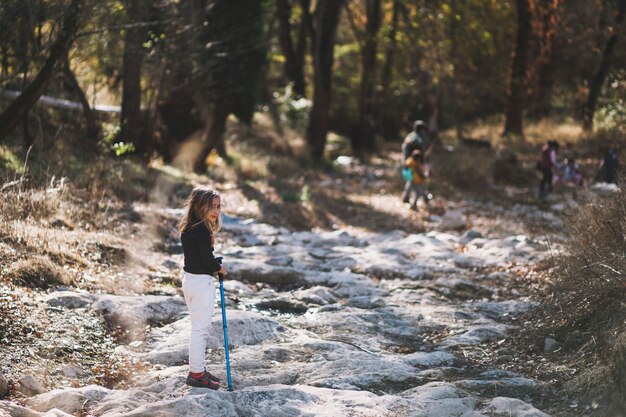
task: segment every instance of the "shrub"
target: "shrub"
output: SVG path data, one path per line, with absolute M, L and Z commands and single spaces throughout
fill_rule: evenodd
M 553 294 L 553 322 L 556 326 L 556 335 L 564 340 L 564 353 L 575 352 L 578 357 L 596 358 L 600 361 L 585 367 L 585 371 L 569 383 L 569 389 L 579 394 L 584 393 L 600 405 L 593 415 L 614 415 L 611 410 L 626 410 L 626 325 L 626 277 L 626 191 L 621 190 L 594 203 L 583 207 L 572 221 L 571 238 L 566 244 L 566 254 L 558 260 L 554 282 L 551 289 Z M 607 379 L 607 372 L 612 377 Z
M 45 189 L 32 189 L 25 188 L 21 185 L 8 189 L 2 192 L 2 198 L 0 198 L 0 217 L 5 220 L 24 220 L 28 218 L 37 219 L 49 218 L 58 205 L 59 200 L 57 194 L 46 193 Z
M 557 277 L 553 286 L 555 301 L 563 311 L 564 321 L 568 326 L 577 327 L 581 326 L 598 330 L 600 325 L 607 329 L 618 323 L 623 323 L 626 311 L 624 304 L 626 293 L 626 217 L 626 191 L 621 190 L 581 209 L 573 220 L 571 230 L 571 238 L 566 246 L 567 251 L 561 260 Z
M 58 285 L 70 285 L 73 281 L 66 271 L 55 264 L 48 257 L 37 256 L 30 258 L 21 260 L 12 265 L 8 270 L 6 276 L 13 283 L 25 286 L 46 289 Z

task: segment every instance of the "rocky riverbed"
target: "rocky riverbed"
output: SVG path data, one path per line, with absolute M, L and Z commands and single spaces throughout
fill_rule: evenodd
M 52 373 L 75 381 L 88 374 L 100 385 L 76 383 L 48 391 L 45 381 L 21 380 L 21 401 L 1 401 L 0 412 L 13 416 L 341 416 L 548 416 L 542 409 L 554 395 L 553 387 L 520 370 L 524 357 L 510 342 L 525 324 L 518 317 L 537 304 L 530 296 L 533 277 L 554 249 L 545 236 L 529 236 L 525 220 L 560 225 L 558 210 L 542 211 L 533 206 L 517 205 L 506 208 L 467 202 L 448 205 L 445 211 L 427 218 L 428 233 L 396 230 L 380 232 L 359 228 L 295 232 L 246 218 L 224 216 L 224 228 L 217 251 L 224 256 L 231 272 L 225 283 L 233 392 L 227 392 L 220 308 L 216 308 L 207 358 L 207 368 L 222 378 L 223 389 L 215 392 L 185 386 L 189 320 L 179 286 L 182 251 L 172 227 L 180 211 L 155 207 L 137 208 L 160 217 L 171 229 L 159 255 L 152 258 L 154 272 L 143 278 L 149 281 L 139 293 L 125 295 L 57 287 L 32 301 L 50 324 L 65 320 L 71 323 L 50 340 L 50 355 L 72 352 L 73 361 Z M 93 369 L 79 358 L 86 353 L 114 356 L 116 364 L 127 364 L 127 369 L 101 369 L 101 379 L 93 378 Z M 114 372 L 132 376 L 123 384 L 116 384 Z

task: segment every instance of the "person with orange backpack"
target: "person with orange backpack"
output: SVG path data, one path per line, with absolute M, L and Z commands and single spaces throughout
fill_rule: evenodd
M 410 206 L 410 210 L 417 210 L 417 202 L 420 196 L 424 197 L 424 201 L 427 205 L 428 201 L 425 188 L 426 184 L 427 173 L 424 166 L 422 152 L 418 149 L 414 149 L 409 157 L 404 161 L 403 176 L 406 182 L 402 198 L 404 202 L 409 203 L 412 192 L 416 195 Z

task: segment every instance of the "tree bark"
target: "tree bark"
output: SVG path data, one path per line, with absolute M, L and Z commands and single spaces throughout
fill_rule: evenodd
M 537 27 L 535 36 L 538 38 L 538 56 L 533 77 L 536 73 L 536 87 L 532 92 L 532 103 L 529 107 L 528 116 L 536 119 L 549 116 L 551 109 L 551 101 L 554 84 L 557 61 L 557 45 L 555 45 L 557 38 L 557 31 L 561 10 L 561 0 L 543 0 L 535 4 L 539 14 L 536 18 L 535 25 Z
M 288 0 L 277 0 L 277 10 L 279 26 L 278 25 L 279 42 L 283 53 L 285 57 L 285 73 L 290 81 L 294 83 L 293 89 L 296 94 L 300 96 L 305 96 L 305 91 L 304 64 L 306 41 L 306 21 L 304 16 L 308 13 L 308 0 L 301 3 L 303 8 L 301 20 L 298 27 L 298 40 L 295 48 L 292 39 L 292 26 L 290 22 L 291 12 L 291 7 Z M 307 9 L 303 9 L 306 5 Z
M 86 133 L 88 141 L 87 142 L 87 146 L 95 150 L 100 131 L 95 112 L 91 108 L 88 100 L 75 75 L 70 66 L 69 59 L 66 57 L 64 64 L 64 72 L 68 85 L 73 93 L 75 94 L 81 104 L 87 128 Z
M 232 111 L 231 107 L 226 100 L 221 99 L 213 103 L 210 107 L 206 107 L 203 111 L 203 115 L 206 123 L 202 137 L 202 147 L 195 159 L 193 165 L 194 172 L 198 173 L 202 173 L 206 171 L 206 159 L 214 148 L 220 156 L 227 159 L 224 143 L 224 135 L 226 124 L 228 117 Z
M 333 57 L 335 38 L 341 7 L 343 0 L 318 0 L 313 19 L 313 43 L 314 91 L 313 104 L 310 114 L 307 132 L 307 142 L 312 159 L 318 162 L 322 159 L 325 146 L 329 122 L 329 113 L 331 101 L 331 88 Z
M 600 95 L 602 86 L 605 81 L 611 66 L 615 54 L 615 50 L 623 23 L 626 10 L 626 0 L 619 0 L 618 7 L 618 11 L 612 33 L 605 46 L 600 65 L 592 81 L 587 100 L 583 108 L 583 128 L 587 131 L 591 131 L 593 127 L 593 118 L 596 108 L 598 99 Z
M 557 48 L 553 46 L 546 63 L 541 66 L 539 74 L 538 89 L 535 100 L 535 107 L 531 117 L 540 118 L 549 116 L 552 110 L 551 105 L 555 79 L 557 56 Z
M 517 12 L 517 35 L 513 55 L 512 64 L 507 95 L 507 107 L 505 117 L 505 126 L 503 135 L 518 135 L 523 137 L 523 115 L 525 104 L 525 81 L 527 68 L 528 52 L 531 30 L 531 15 L 529 7 L 529 0 L 516 0 Z
M 381 7 L 380 0 L 365 0 L 366 15 L 367 17 L 364 43 L 362 53 L 362 69 L 361 84 L 359 96 L 359 113 L 358 124 L 351 138 L 352 149 L 356 151 L 364 150 L 370 152 L 375 151 L 374 91 L 376 76 L 376 59 L 377 43 L 376 39 L 381 23 Z
M 26 113 L 37 101 L 49 85 L 56 64 L 68 51 L 75 37 L 79 24 L 79 19 L 84 0 L 72 0 L 66 11 L 58 36 L 50 48 L 50 53 L 43 66 L 33 81 L 25 88 L 20 96 L 16 98 L 0 116 L 0 142 L 12 131 Z
M 450 104 L 453 121 L 455 127 L 456 137 L 459 142 L 463 139 L 463 129 L 462 120 L 463 120 L 461 104 L 463 101 L 463 97 L 459 94 L 458 83 L 459 74 L 460 74 L 459 68 L 460 62 L 458 48 L 459 44 L 458 39 L 458 34 L 459 24 L 456 18 L 456 15 L 458 11 L 458 6 L 456 1 L 452 0 L 450 4 L 451 8 L 451 16 L 449 29 L 450 37 L 450 59 L 452 63 L 452 68 L 451 93 L 452 99 Z M 438 104 L 434 104 L 434 108 L 438 108 Z M 429 115 L 429 121 L 432 116 Z
M 391 83 L 393 63 L 397 45 L 397 36 L 400 5 L 400 0 L 393 0 L 391 28 L 388 35 L 388 43 L 385 54 L 385 61 L 383 65 L 381 79 L 381 99 L 377 109 L 380 116 L 379 126 L 382 132 L 383 138 L 387 141 L 398 141 L 397 117 L 397 113 L 392 113 L 388 110 L 389 102 L 389 98 L 391 95 L 389 88 Z
M 140 141 L 140 136 L 142 128 L 141 97 L 141 68 L 144 55 L 144 50 L 143 45 L 148 29 L 144 26 L 126 28 L 124 46 L 122 76 L 122 101 L 120 118 L 121 132 L 121 138 L 125 141 L 132 142 L 137 146 Z M 139 0 L 125 0 L 124 3 L 130 24 L 144 22 L 146 6 Z

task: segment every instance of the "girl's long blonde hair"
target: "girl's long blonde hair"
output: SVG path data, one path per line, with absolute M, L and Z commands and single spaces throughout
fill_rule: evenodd
M 214 234 L 221 229 L 221 217 L 218 215 L 216 222 L 210 222 L 207 215 L 210 207 L 216 197 L 221 197 L 216 191 L 208 187 L 196 186 L 191 192 L 185 203 L 185 207 L 184 214 L 178 226 L 178 230 L 182 233 L 195 227 L 202 223 L 211 231 L 213 244 L 215 243 Z

